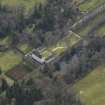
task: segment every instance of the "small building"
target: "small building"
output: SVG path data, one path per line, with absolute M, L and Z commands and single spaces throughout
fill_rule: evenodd
M 45 60 L 40 58 L 34 54 L 31 54 L 32 59 L 36 61 L 41 64 L 45 64 Z
M 34 49 L 33 48 L 32 52 L 29 53 L 25 55 L 25 59 L 26 58 L 33 60 L 33 62 L 37 62 L 37 63 L 42 65 L 46 63 L 46 61 L 42 58 L 41 57 L 40 53 Z

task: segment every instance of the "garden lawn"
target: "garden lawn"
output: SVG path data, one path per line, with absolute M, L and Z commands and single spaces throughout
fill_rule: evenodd
M 49 46 L 42 51 L 41 54 L 44 59 L 46 59 L 51 55 L 59 55 L 65 51 L 66 49 L 71 47 L 78 42 L 81 38 L 78 38 L 75 34 L 75 33 L 70 34 L 72 35 L 68 35 L 61 40 L 56 44 L 51 46 Z
M 36 4 L 43 3 L 47 0 L 0 0 L 0 3 L 4 5 L 7 5 L 12 7 L 17 6 L 24 6 L 27 11 L 28 9 L 28 11 L 33 8 Z
M 92 19 L 89 21 L 88 22 L 85 26 L 82 26 L 79 30 L 78 29 L 76 33 L 77 33 L 81 36 L 85 36 L 97 23 L 102 17 L 104 14 L 103 15 L 99 15 L 97 16 L 93 19 Z
M 81 4 L 79 8 L 80 8 L 81 11 L 88 11 L 92 10 L 101 5 L 104 3 L 105 3 L 105 0 L 85 0 L 85 2 Z
M 17 54 L 12 51 L 8 51 L 4 53 L 0 53 L 0 67 L 4 73 L 5 72 L 6 72 L 11 69 L 18 64 L 21 63 L 22 59 L 21 55 Z
M 95 69 L 85 77 L 81 80 L 79 81 L 77 81 L 77 82 L 73 87 L 80 97 L 82 101 L 84 104 L 85 105 L 105 105 L 105 65 L 101 65 L 103 66 L 98 67 Z

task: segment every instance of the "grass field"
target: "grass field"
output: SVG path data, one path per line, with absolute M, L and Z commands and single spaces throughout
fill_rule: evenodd
M 5 39 L 0 39 L 0 45 L 4 45 L 8 47 L 10 43 L 10 38 L 8 37 L 3 38 Z
M 95 18 L 88 22 L 86 26 L 80 28 L 76 33 L 77 33 L 81 36 L 85 36 L 97 23 L 99 19 L 101 19 L 102 16 L 100 15 L 96 17 Z M 105 36 L 105 25 L 103 25 L 99 27 L 100 28 L 95 31 L 98 33 L 100 34 L 98 35 Z
M 0 0 L 0 3 L 4 5 L 13 6 L 11 7 L 18 6 L 24 6 L 26 10 L 28 10 L 32 9 L 33 6 L 40 3 L 43 3 L 47 0 Z
M 31 51 L 32 49 L 30 45 L 26 43 L 24 44 L 22 44 L 18 45 L 18 48 L 26 54 L 27 53 Z
M 96 31 L 99 32 L 100 35 L 105 36 L 105 25 L 101 27 Z
M 75 89 L 78 94 L 79 94 L 81 99 L 84 104 L 85 105 L 105 105 L 105 65 L 101 65 L 103 66 L 98 67 L 84 78 L 76 83 L 73 88 Z
M 67 47 L 71 47 L 78 42 L 81 38 L 79 38 L 74 34 L 76 33 L 72 33 L 72 34 L 67 36 L 63 39 L 58 42 L 57 44 L 50 46 L 46 48 L 45 49 L 45 50 L 41 52 L 42 57 L 46 59 L 52 54 L 57 55 L 58 55 L 62 53 L 66 50 Z
M 84 0 L 87 2 L 84 2 L 84 3 L 80 5 L 80 10 L 83 11 L 89 11 L 93 9 L 94 9 L 100 5 L 103 5 L 101 4 L 105 3 L 105 0 Z
M 12 51 L 8 51 L 4 53 L 0 53 L 0 67 L 4 73 L 5 72 L 6 72 L 16 65 L 20 63 L 22 60 L 22 59 L 21 55 L 17 54 Z
M 93 19 L 89 21 L 88 22 L 85 26 L 82 27 L 78 30 L 77 30 L 76 34 L 77 33 L 81 36 L 83 36 L 87 34 L 91 29 L 92 28 L 93 28 L 102 17 L 104 15 L 99 15 L 97 16 Z

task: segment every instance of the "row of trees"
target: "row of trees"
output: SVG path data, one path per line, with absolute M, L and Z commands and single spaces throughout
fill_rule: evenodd
M 0 97 L 0 105 L 47 105 L 45 104 L 50 105 L 82 105 L 78 96 L 76 96 L 74 92 L 72 91 L 74 90 L 67 89 L 65 84 L 64 83 L 59 81 L 53 82 L 48 80 L 47 83 L 48 83 L 46 87 L 47 88 L 40 87 L 39 89 L 38 87 L 32 79 L 27 80 L 29 81 L 23 81 L 15 83 L 14 84 L 14 85 L 10 87 L 8 86 L 5 90 L 5 95 L 1 96 Z M 41 81 L 45 82 L 42 80 L 41 80 Z
M 31 79 L 27 81 L 18 82 L 14 83 L 14 85 L 10 87 L 9 85 L 8 87 L 8 85 L 4 79 L 2 81 L 3 86 L 2 87 L 2 91 L 5 91 L 6 93 L 4 97 L 4 100 L 0 100 L 1 101 L 0 105 L 8 105 L 6 104 L 11 105 L 33 105 L 34 102 L 37 101 L 41 100 L 43 98 L 43 94 L 42 94 L 41 90 L 36 87 L 35 84 L 32 79 Z

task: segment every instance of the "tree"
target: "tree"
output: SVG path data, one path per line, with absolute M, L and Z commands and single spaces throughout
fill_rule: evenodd
M 68 89 L 67 87 L 63 82 L 59 81 L 54 81 L 56 82 L 51 83 L 50 87 L 49 87 L 47 92 L 46 90 L 47 93 L 45 94 L 49 96 L 45 96 L 48 97 L 49 103 L 48 101 L 47 105 L 81 105 L 81 103 L 79 97 L 76 97 L 76 96 L 73 90 Z
M 43 95 L 40 89 L 36 88 L 35 84 L 34 84 L 32 79 L 30 80 L 29 80 L 26 82 L 27 81 L 19 83 L 15 83 L 13 86 L 8 88 L 6 92 L 6 94 L 7 98 L 11 101 L 14 97 L 16 100 L 16 105 L 33 105 L 34 102 L 37 101 L 41 100 L 43 96 Z
M 61 38 L 63 37 L 65 33 L 69 30 L 69 28 L 72 24 L 77 18 L 79 10 L 78 12 L 75 6 L 72 6 L 72 3 L 71 3 L 73 0 L 71 0 L 71 2 L 69 0 L 52 0 L 54 1 L 48 0 L 49 1 L 45 4 L 47 5 L 39 5 L 37 8 L 35 5 L 32 13 L 28 19 L 29 21 L 29 26 L 34 24 L 33 37 L 32 39 L 35 39 L 32 41 L 34 44 L 32 45 L 36 45 L 37 44 L 37 47 L 43 45 L 41 44 L 45 45 L 48 45 L 56 42 Z M 42 32 L 40 34 L 41 37 L 39 37 L 38 32 Z M 42 43 L 38 44 L 40 43 L 39 42 L 44 42 Z M 36 40 L 37 38 L 38 42 Z

